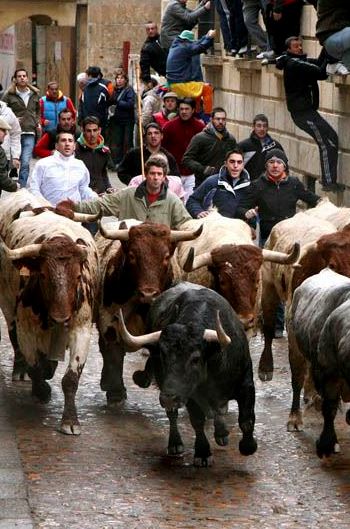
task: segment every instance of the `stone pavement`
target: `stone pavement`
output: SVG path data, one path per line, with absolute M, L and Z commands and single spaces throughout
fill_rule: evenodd
M 0 529 L 34 529 L 28 499 L 28 492 L 17 446 L 17 438 L 14 426 L 11 423 L 11 411 L 8 406 L 6 399 L 6 391 L 2 375 L 0 375 L 0 481 Z

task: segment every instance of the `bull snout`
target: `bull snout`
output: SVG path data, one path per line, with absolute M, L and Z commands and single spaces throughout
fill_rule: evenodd
M 174 394 L 170 394 L 162 392 L 161 392 L 159 397 L 160 403 L 162 407 L 168 410 L 181 408 L 184 404 L 179 397 Z
M 146 304 L 150 304 L 158 297 L 160 293 L 159 289 L 152 288 L 148 288 L 147 287 L 139 290 L 139 294 L 140 302 Z
M 71 317 L 70 316 L 54 314 L 50 314 L 50 318 L 53 323 L 62 325 L 67 326 L 68 326 L 71 319 Z

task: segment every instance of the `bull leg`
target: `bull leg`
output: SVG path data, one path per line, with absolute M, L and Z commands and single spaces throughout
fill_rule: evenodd
M 205 467 L 211 466 L 212 462 L 212 456 L 210 446 L 207 438 L 204 431 L 205 421 L 205 416 L 202 410 L 197 403 L 193 399 L 189 399 L 186 406 L 188 410 L 191 424 L 195 431 L 196 436 L 194 450 L 195 450 L 194 457 L 194 466 L 198 466 Z
M 76 393 L 78 388 L 79 380 L 85 364 L 89 348 L 91 329 L 91 324 L 84 327 L 77 328 L 70 338 L 69 344 L 70 356 L 69 363 L 62 379 L 62 388 L 64 395 L 64 408 L 60 428 L 60 432 L 70 435 L 80 435 L 81 431 L 76 408 L 75 399 Z
M 253 435 L 254 432 L 255 418 L 254 408 L 255 404 L 255 391 L 254 384 L 249 381 L 243 383 L 237 396 L 237 400 L 239 411 L 239 416 L 238 418 L 239 426 L 242 432 L 243 436 L 239 443 L 239 449 L 241 454 L 247 456 L 253 454 L 257 449 L 257 443 Z
M 214 435 L 216 443 L 220 446 L 224 446 L 228 445 L 228 437 L 230 432 L 227 427 L 224 419 L 227 413 L 227 406 L 221 408 L 215 413 L 214 420 Z
M 133 380 L 135 384 L 142 388 L 148 388 L 150 385 L 152 381 L 154 373 L 152 357 L 149 357 L 146 362 L 144 371 L 138 370 L 133 373 Z
M 268 381 L 272 380 L 274 367 L 273 365 L 272 342 L 274 337 L 276 320 L 276 313 L 277 307 L 280 301 L 276 290 L 273 284 L 267 283 L 269 284 L 263 284 L 262 299 L 263 330 L 264 340 L 264 348 L 260 358 L 258 370 L 258 375 L 261 381 Z
M 168 451 L 168 455 L 179 455 L 183 453 L 184 447 L 182 439 L 180 434 L 178 430 L 177 422 L 178 414 L 178 409 L 172 410 L 166 410 L 166 413 L 169 420 L 170 432 L 169 430 Z
M 99 342 L 100 351 L 103 357 L 103 365 L 100 384 L 101 390 L 106 392 L 107 402 L 110 404 L 123 402 L 127 397 L 126 389 L 123 380 L 123 368 L 125 353 L 121 348 L 117 341 L 107 341 L 100 333 Z
M 316 443 L 316 449 L 318 457 L 322 458 L 324 456 L 328 457 L 335 452 L 339 451 L 338 442 L 334 426 L 334 422 L 340 399 L 340 393 L 339 386 L 336 380 L 332 379 L 323 384 L 324 389 L 323 394 L 322 411 L 324 422 L 322 433 Z
M 49 384 L 45 381 L 44 368 L 39 359 L 36 364 L 28 367 L 28 374 L 31 379 L 32 383 L 32 396 L 37 398 L 41 402 L 46 403 L 50 401 L 51 397 L 51 388 Z
M 287 424 L 287 430 L 291 432 L 295 430 L 302 431 L 303 427 L 303 423 L 302 414 L 300 406 L 300 401 L 301 391 L 304 385 L 307 368 L 307 363 L 305 357 L 300 353 L 293 333 L 290 328 L 288 334 L 288 339 L 289 359 L 291 371 L 291 379 L 293 395 L 291 410 Z
M 20 350 L 17 338 L 17 333 L 15 321 L 14 320 L 9 328 L 9 337 L 14 350 L 14 361 L 12 375 L 12 381 L 18 381 L 22 380 L 26 381 L 30 380 L 28 373 L 29 366 L 26 361 Z

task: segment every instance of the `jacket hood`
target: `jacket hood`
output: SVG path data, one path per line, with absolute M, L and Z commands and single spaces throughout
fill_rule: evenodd
M 227 169 L 224 164 L 220 169 L 218 179 L 218 186 L 224 186 L 227 190 L 232 191 L 232 187 L 229 183 L 230 181 L 230 177 L 228 173 Z M 250 177 L 248 171 L 245 169 L 243 169 L 238 180 L 234 186 L 233 191 L 237 189 L 237 190 L 250 185 Z
M 105 145 L 103 136 L 99 135 L 98 139 L 98 143 L 95 148 L 91 146 L 86 143 L 83 133 L 82 132 L 77 140 L 77 141 L 82 148 L 89 150 L 93 150 L 105 152 L 110 152 L 110 148 Z
M 283 70 L 290 59 L 297 59 L 306 60 L 307 56 L 306 54 L 298 55 L 300 54 L 294 54 L 288 51 L 285 51 L 281 56 L 277 57 L 276 62 L 276 67 L 281 70 Z
M 59 90 L 58 93 L 57 99 L 55 100 L 51 98 L 48 91 L 47 91 L 45 95 L 46 95 L 47 100 L 52 101 L 58 101 L 63 100 L 64 95 L 63 94 L 61 90 Z
M 7 92 L 9 93 L 16 94 L 16 86 L 15 82 L 12 82 L 12 83 L 8 89 Z M 40 90 L 36 87 L 30 84 L 27 85 L 27 86 L 33 93 L 38 94 L 40 93 Z

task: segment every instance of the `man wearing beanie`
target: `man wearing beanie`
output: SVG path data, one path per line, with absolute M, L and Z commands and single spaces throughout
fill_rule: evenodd
M 293 176 L 289 175 L 288 160 L 284 151 L 276 148 L 268 151 L 265 156 L 265 173 L 252 183 L 249 187 L 246 195 L 242 197 L 239 209 L 236 215 L 244 220 L 248 220 L 258 217 L 260 220 L 260 246 L 264 246 L 265 242 L 269 235 L 274 225 L 283 220 L 294 216 L 296 212 L 296 204 L 298 200 L 302 200 L 312 207 L 316 205 L 320 197 L 305 188 L 298 178 Z M 282 303 L 277 307 L 276 320 L 275 338 L 279 338 L 283 337 L 284 320 L 284 308 Z
M 241 201 L 238 213 L 239 217 L 245 220 L 249 220 L 255 217 L 259 216 L 260 220 L 260 243 L 262 247 L 269 235 L 271 230 L 275 224 L 287 218 L 294 216 L 296 212 L 296 204 L 298 200 L 302 200 L 312 207 L 316 205 L 320 198 L 319 196 L 308 190 L 304 186 L 297 177 L 289 175 L 288 160 L 285 152 L 279 149 L 270 149 L 265 156 L 265 173 L 252 183 L 247 194 Z

